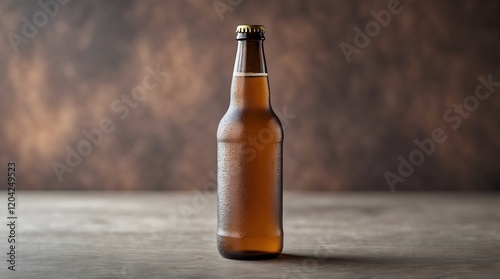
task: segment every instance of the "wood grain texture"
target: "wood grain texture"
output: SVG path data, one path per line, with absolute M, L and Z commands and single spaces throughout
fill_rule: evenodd
M 284 213 L 285 246 L 283 255 L 278 259 L 266 261 L 237 261 L 224 259 L 218 254 L 216 246 L 216 198 L 214 194 L 205 196 L 187 192 L 20 192 L 18 196 L 18 272 L 7 272 L 5 258 L 7 230 L 5 225 L 0 226 L 1 252 L 0 278 L 199 278 L 356 278 L 360 279 L 393 278 L 498 278 L 500 271 L 500 194 L 381 193 L 286 193 Z M 2 192 L 0 200 L 6 201 L 6 195 Z

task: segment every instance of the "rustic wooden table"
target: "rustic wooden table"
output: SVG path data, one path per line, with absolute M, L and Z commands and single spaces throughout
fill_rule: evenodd
M 285 194 L 284 218 L 285 242 L 284 254 L 280 258 L 266 261 L 243 261 L 227 260 L 218 255 L 216 244 L 216 198 L 214 194 L 206 196 L 201 192 L 119 192 L 19 192 L 18 196 L 17 223 L 16 272 L 7 271 L 7 226 L 1 225 L 1 263 L 0 278 L 180 278 L 434 278 L 500 278 L 500 195 L 491 193 L 474 194 L 414 193 L 308 193 L 293 192 Z M 0 212 L 6 212 L 7 196 L 3 192 L 0 198 L 5 206 Z

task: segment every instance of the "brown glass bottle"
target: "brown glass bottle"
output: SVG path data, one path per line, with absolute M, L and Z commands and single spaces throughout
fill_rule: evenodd
M 271 107 L 268 78 L 263 46 L 265 27 L 258 25 L 240 25 L 237 29 L 237 37 L 238 45 L 231 88 L 231 95 L 229 108 L 220 123 L 217 131 L 218 149 L 218 226 L 217 242 L 219 251 L 223 257 L 235 259 L 266 259 L 280 256 L 283 246 L 282 209 L 282 153 L 283 131 L 281 123 Z

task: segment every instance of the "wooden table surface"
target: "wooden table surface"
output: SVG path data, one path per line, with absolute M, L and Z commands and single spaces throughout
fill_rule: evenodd
M 18 197 L 18 239 L 16 272 L 8 271 L 6 261 L 7 239 L 7 226 L 0 226 L 1 267 L 0 278 L 190 278 L 357 278 L 361 279 L 390 278 L 500 278 L 500 195 L 492 193 L 313 193 L 289 192 L 285 194 L 284 217 L 285 247 L 282 256 L 277 259 L 264 261 L 240 261 L 224 259 L 218 253 L 216 246 L 216 197 L 213 193 L 207 196 L 199 192 L 19 192 Z M 4 209 L 0 211 L 6 213 L 7 199 L 5 192 L 0 195 Z M 7 222 L 5 213 L 1 217 Z

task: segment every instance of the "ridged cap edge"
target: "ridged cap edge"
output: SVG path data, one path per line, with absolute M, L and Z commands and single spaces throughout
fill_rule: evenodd
M 262 25 L 238 25 L 236 29 L 236 33 L 257 33 L 262 32 L 260 33 L 265 33 L 265 27 Z

